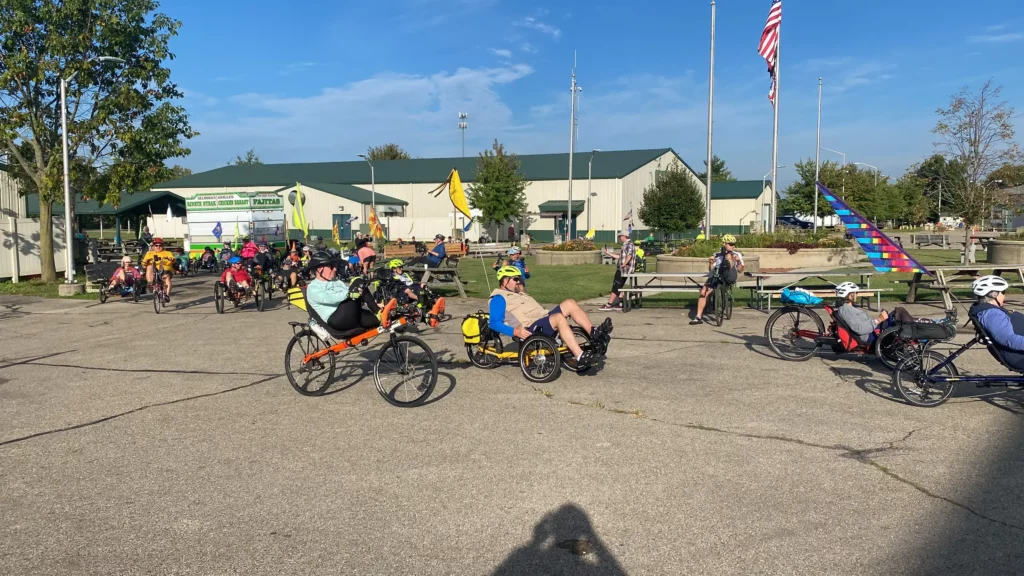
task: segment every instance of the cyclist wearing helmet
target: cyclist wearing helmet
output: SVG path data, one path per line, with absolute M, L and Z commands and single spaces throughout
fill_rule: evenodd
M 844 282 L 835 287 L 836 296 L 845 302 L 835 310 L 836 316 L 842 320 L 850 330 L 854 332 L 860 342 L 868 343 L 874 339 L 874 331 L 876 327 L 887 328 L 893 321 L 900 322 L 911 322 L 915 320 L 905 308 L 896 307 L 891 314 L 884 310 L 880 311 L 878 315 L 873 318 L 865 311 L 854 306 L 855 301 L 860 288 L 854 282 Z
M 240 256 L 245 260 L 249 260 L 253 259 L 258 251 L 257 245 L 247 236 L 243 236 L 242 239 L 243 245 L 240 251 Z
M 504 261 L 499 257 L 492 269 L 497 270 L 503 266 L 513 266 L 517 268 L 522 272 L 523 284 L 524 290 L 526 285 L 525 280 L 530 279 L 530 272 L 522 257 L 520 248 L 513 246 L 507 252 L 507 257 Z
M 307 269 L 313 277 L 306 290 L 306 301 L 316 311 L 317 315 L 333 329 L 339 331 L 346 331 L 356 328 L 372 329 L 380 325 L 382 313 L 362 278 L 357 278 L 350 284 L 336 279 L 338 259 L 323 250 L 311 256 Z M 326 334 L 318 330 L 320 326 L 313 322 L 312 327 L 326 341 Z M 385 308 L 386 312 L 393 305 L 390 301 Z
M 234 254 L 230 242 L 224 242 L 223 247 L 219 255 L 219 259 L 227 268 L 227 262 Z
M 410 300 L 418 302 L 421 289 L 426 285 L 422 284 L 416 284 L 409 275 L 404 273 L 403 266 L 403 261 L 399 259 L 392 259 L 388 264 L 388 269 L 392 272 L 394 280 L 402 282 L 406 286 L 404 293 Z
M 720 269 L 720 277 L 726 277 L 730 268 L 734 269 L 737 273 L 742 271 L 745 265 L 743 259 L 742 254 L 735 250 L 736 239 L 733 235 L 727 234 L 722 237 L 722 250 L 714 256 L 709 258 L 709 272 L 707 281 L 701 290 L 697 305 L 696 316 L 690 321 L 690 325 L 703 324 L 703 311 L 707 303 L 707 297 L 717 286 L 717 282 L 713 279 L 714 275 L 713 270 Z
M 576 358 L 580 373 L 584 373 L 595 359 L 590 351 L 584 352 L 577 343 L 569 322 L 570 318 L 579 326 L 591 334 L 592 339 L 608 339 L 612 329 L 610 317 L 600 326 L 596 328 L 575 301 L 570 299 L 563 301 L 560 305 L 549 311 L 523 292 L 522 272 L 514 266 L 505 266 L 498 269 L 497 276 L 499 287 L 492 292 L 489 302 L 489 327 L 499 333 L 511 337 L 524 339 L 536 332 L 552 337 L 558 335 Z
M 252 279 L 248 272 L 242 267 L 243 259 L 238 256 L 232 256 L 228 261 L 229 266 L 222 274 L 220 281 L 232 290 L 248 290 L 252 285 Z
M 261 267 L 264 272 L 268 272 L 276 266 L 276 261 L 269 249 L 269 247 L 266 241 L 261 241 L 257 247 L 258 251 L 254 258 L 255 264 Z
M 1010 312 L 1005 309 L 1005 292 L 1010 286 L 1001 276 L 988 275 L 977 279 L 972 284 L 972 290 L 979 300 L 969 309 L 969 316 L 981 325 L 991 338 L 1011 366 L 1018 369 L 1024 369 L 1024 315 L 1019 312 Z
M 132 258 L 126 255 L 121 258 L 122 266 L 114 271 L 110 279 L 109 290 L 114 290 L 120 286 L 129 287 L 133 286 L 141 277 L 140 273 L 132 264 Z
M 164 249 L 162 237 L 153 238 L 151 248 L 143 257 L 141 264 L 146 267 L 146 278 L 149 285 L 153 284 L 156 271 L 159 270 L 163 279 L 165 290 L 165 302 L 170 303 L 171 282 L 171 278 L 173 271 L 174 256 L 171 252 Z

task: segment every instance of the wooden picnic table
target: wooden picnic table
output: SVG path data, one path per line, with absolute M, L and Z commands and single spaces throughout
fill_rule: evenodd
M 748 305 L 759 310 L 766 309 L 770 312 L 771 296 L 786 288 L 791 288 L 804 281 L 810 279 L 820 280 L 824 284 L 800 287 L 812 291 L 819 289 L 831 289 L 838 285 L 827 278 L 861 276 L 858 286 L 877 296 L 879 308 L 881 290 L 871 289 L 870 282 L 871 277 L 875 272 L 871 270 L 840 272 L 816 272 L 756 273 L 744 272 L 745 276 L 754 278 L 755 285 L 746 287 L 752 292 Z M 766 281 L 769 277 L 782 283 L 773 282 L 771 286 L 766 286 Z M 870 298 L 871 293 L 865 296 Z
M 922 287 L 939 291 L 942 297 L 945 309 L 949 311 L 953 309 L 951 290 L 956 284 L 970 282 L 981 275 L 981 270 L 992 270 L 992 274 L 999 275 L 1006 273 L 1015 273 L 1021 282 L 1013 285 L 1019 287 L 1024 286 L 1024 266 L 1016 265 L 993 265 L 989 266 L 953 265 L 932 267 L 930 269 L 934 274 L 935 280 L 923 280 L 924 273 L 918 272 L 907 282 L 909 286 L 906 303 L 914 303 L 917 299 L 917 290 Z
M 454 283 L 459 293 L 460 297 L 467 298 L 463 283 L 459 275 L 457 267 L 448 266 L 431 268 L 423 266 L 413 265 L 404 270 L 411 275 L 414 281 L 426 284 L 433 280 L 438 283 L 450 281 Z
M 699 293 L 701 288 L 707 280 L 707 273 L 635 273 L 624 275 L 627 284 L 619 291 L 624 296 L 623 311 L 627 311 L 630 307 L 635 308 L 642 307 L 644 294 L 657 293 Z

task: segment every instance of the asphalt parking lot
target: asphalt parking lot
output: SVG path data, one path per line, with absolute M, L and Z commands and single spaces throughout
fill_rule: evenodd
M 608 356 L 596 372 L 585 376 L 566 373 L 549 385 L 530 385 L 512 365 L 485 372 L 466 363 L 459 325 L 462 316 L 484 307 L 483 301 L 449 300 L 454 320 L 421 334 L 441 359 L 441 376 L 428 404 L 410 410 L 390 406 L 378 395 L 369 376 L 339 383 L 323 398 L 300 397 L 283 376 L 283 352 L 292 333 L 287 321 L 304 319 L 304 313 L 276 300 L 262 313 L 251 307 L 215 314 L 209 275 L 180 279 L 167 311 L 157 316 L 147 296 L 139 304 L 0 297 L 0 574 L 545 574 L 838 573 L 855 574 L 1018 573 L 1024 560 L 1024 394 L 977 395 L 973 390 L 936 409 L 913 408 L 895 399 L 887 371 L 873 359 L 828 356 L 794 364 L 774 358 L 762 335 L 766 314 L 742 308 L 723 327 L 687 325 L 679 310 L 650 308 L 612 316 L 616 326 Z M 958 366 L 970 373 L 1005 373 L 983 349 L 967 353 Z M 939 315 L 938 309 L 918 306 L 914 313 Z M 372 358 L 377 341 L 358 354 Z

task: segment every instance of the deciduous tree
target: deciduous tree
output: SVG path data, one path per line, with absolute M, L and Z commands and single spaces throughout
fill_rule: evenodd
M 491 150 L 486 150 L 480 154 L 477 161 L 475 178 L 467 193 L 469 204 L 482 212 L 481 219 L 485 226 L 517 221 L 524 213 L 527 207 L 525 189 L 528 184 L 520 170 L 520 162 L 515 153 L 507 153 L 502 145 L 495 139 Z
M 378 146 L 367 148 L 367 156 L 371 161 L 376 160 L 395 160 L 410 159 L 410 154 L 395 143 L 389 143 Z
M 655 183 L 644 190 L 642 202 L 637 214 L 643 223 L 655 230 L 671 234 L 693 229 L 698 227 L 705 214 L 704 192 L 678 161 L 674 161 L 666 171 L 660 173 Z

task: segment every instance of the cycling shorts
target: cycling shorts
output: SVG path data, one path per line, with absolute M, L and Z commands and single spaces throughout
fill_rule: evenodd
M 549 337 L 553 337 L 557 335 L 557 331 L 552 326 L 550 322 L 550 315 L 557 313 L 561 313 L 560 307 L 557 306 L 550 311 L 549 311 L 548 315 L 536 321 L 527 328 L 531 333 L 540 333 Z

